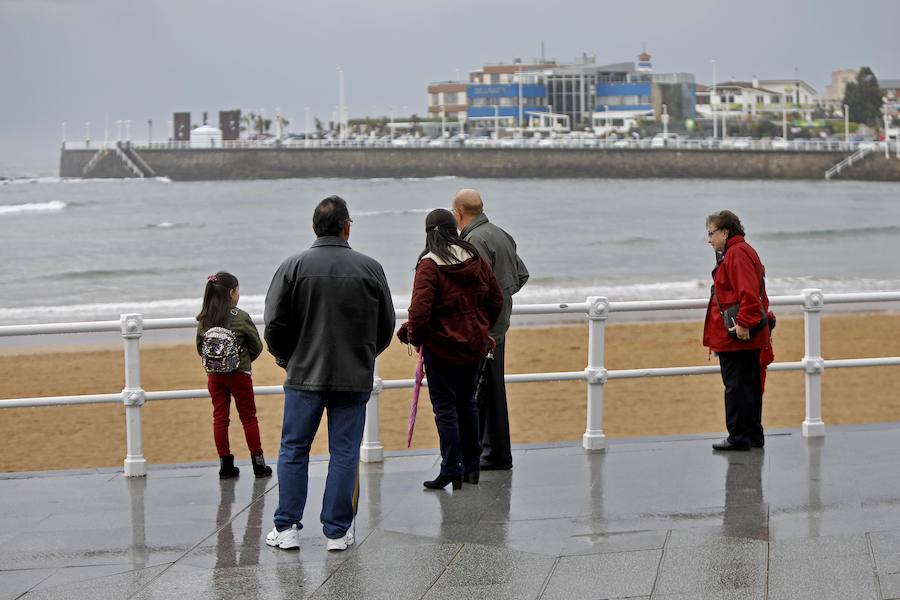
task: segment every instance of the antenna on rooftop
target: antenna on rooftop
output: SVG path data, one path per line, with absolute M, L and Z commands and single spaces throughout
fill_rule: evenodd
M 544 40 L 541 40 L 541 52 L 540 56 L 542 65 L 545 61 L 545 44 Z

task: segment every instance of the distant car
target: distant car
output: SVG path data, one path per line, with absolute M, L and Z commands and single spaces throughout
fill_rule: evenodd
M 436 138 L 429 140 L 427 145 L 430 147 L 444 147 L 446 144 L 444 139 L 440 138 Z
M 634 141 L 626 138 L 627 139 L 621 139 L 615 140 L 612 144 L 612 148 L 631 148 L 635 145 Z
M 673 133 L 665 134 L 660 133 L 653 137 L 651 141 L 651 148 L 663 148 L 672 144 L 680 140 L 681 136 Z
M 736 138 L 733 143 L 732 148 L 740 150 L 747 150 L 751 148 L 752 143 L 752 139 L 748 137 L 744 137 L 740 138 Z

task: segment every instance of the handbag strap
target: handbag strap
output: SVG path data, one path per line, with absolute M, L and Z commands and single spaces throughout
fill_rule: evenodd
M 765 267 L 763 273 L 760 279 L 759 296 L 760 303 L 762 308 L 764 308 L 762 302 L 762 296 L 765 290 Z M 716 291 L 715 284 L 712 285 L 713 298 L 717 306 L 720 315 L 723 315 L 724 313 L 718 300 Z

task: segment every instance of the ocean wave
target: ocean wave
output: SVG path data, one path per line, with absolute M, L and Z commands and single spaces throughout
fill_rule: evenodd
M 607 239 L 609 240 L 599 240 L 587 243 L 588 246 L 628 246 L 650 244 L 658 243 L 658 240 L 652 238 L 636 236 L 630 236 L 630 237 Z
M 167 177 L 139 178 L 84 178 L 45 176 L 43 177 L 15 177 L 7 179 L 0 179 L 0 185 L 41 184 L 68 183 L 75 184 L 89 183 L 146 182 L 171 183 L 171 179 Z
M 588 296 L 603 296 L 612 301 L 664 300 L 708 298 L 710 281 L 696 279 L 664 282 L 639 282 L 610 284 L 569 282 L 534 278 L 515 297 L 515 304 L 547 304 L 584 302 Z M 7 324 L 63 322 L 98 320 L 116 320 L 124 313 L 141 313 L 146 318 L 192 317 L 200 310 L 202 299 L 198 297 L 155 300 L 122 301 L 111 303 L 91 303 L 72 305 L 0 308 L 0 323 Z M 767 290 L 770 296 L 783 295 L 799 295 L 804 288 L 821 288 L 826 294 L 883 291 L 900 291 L 900 280 L 856 279 L 845 280 L 805 277 L 767 279 Z M 265 294 L 248 294 L 241 297 L 240 308 L 254 315 L 261 315 L 264 309 Z M 411 300 L 408 290 L 391 294 L 396 308 L 406 308 Z
M 458 176 L 450 175 L 445 175 L 443 176 L 419 177 L 381 177 L 367 178 L 366 181 L 375 182 L 393 182 L 397 181 L 408 182 L 433 181 L 440 181 L 453 180 L 458 178 Z
M 370 211 L 354 212 L 352 216 L 354 217 L 367 216 L 379 216 L 398 215 L 421 214 L 426 214 L 435 209 L 429 208 L 418 208 L 416 209 L 394 209 Z
M 152 224 L 147 224 L 144 228 L 153 229 L 170 229 L 190 227 L 190 223 L 182 222 L 175 222 L 163 221 L 163 222 Z
M 60 280 L 90 280 L 117 277 L 128 277 L 144 275 L 160 275 L 162 271 L 155 269 L 89 269 L 87 270 L 77 270 L 45 274 L 37 277 L 37 279 Z
M 0 216 L 18 214 L 40 212 L 54 212 L 63 210 L 69 205 L 65 202 L 59 201 L 47 201 L 49 202 L 30 203 L 14 205 L 0 205 Z
M 766 240 L 782 240 L 787 239 L 794 240 L 817 239 L 824 239 L 854 237 L 877 235 L 895 235 L 900 233 L 900 226 L 889 226 L 877 226 L 842 228 L 836 228 L 812 230 L 787 231 L 762 232 L 751 236 L 754 238 Z

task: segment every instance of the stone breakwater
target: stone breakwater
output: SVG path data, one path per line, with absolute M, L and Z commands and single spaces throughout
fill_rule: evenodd
M 379 178 L 455 176 L 474 178 L 662 178 L 799 179 L 822 180 L 826 170 L 847 156 L 843 152 L 635 149 L 449 149 L 439 148 L 413 149 L 271 148 L 237 149 L 135 149 L 144 165 L 149 167 L 154 175 L 182 181 L 299 178 L 323 177 L 334 178 Z M 85 169 L 97 154 L 96 150 L 62 149 L 60 163 L 60 177 L 121 178 L 136 175 L 113 151 L 95 159 L 85 176 Z M 880 181 L 900 181 L 900 162 L 893 153 L 887 160 L 882 154 L 872 153 L 862 161 L 841 172 L 837 179 Z

